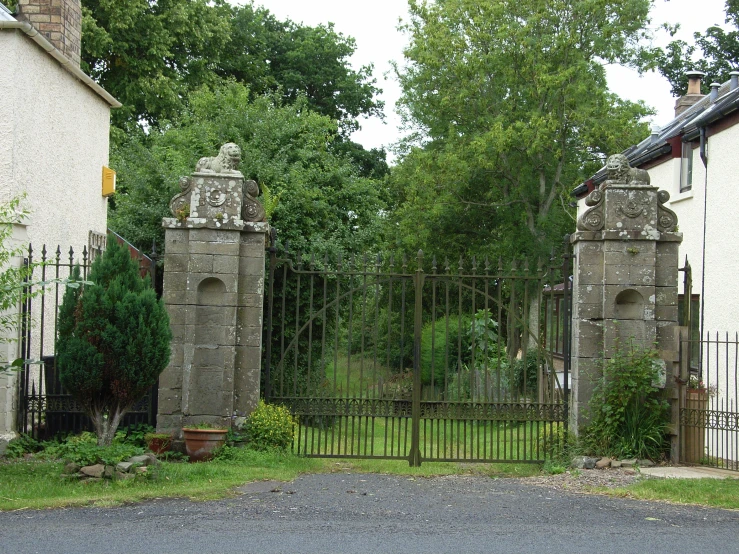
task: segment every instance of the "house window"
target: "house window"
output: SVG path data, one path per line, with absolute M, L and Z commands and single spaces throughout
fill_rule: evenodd
M 691 143 L 683 143 L 682 146 L 681 167 L 680 176 L 680 193 L 692 190 L 693 157 L 693 148 Z

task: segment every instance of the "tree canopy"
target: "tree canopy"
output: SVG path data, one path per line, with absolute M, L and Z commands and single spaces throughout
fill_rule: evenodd
M 162 245 L 161 217 L 168 216 L 168 202 L 178 191 L 179 176 L 191 174 L 199 157 L 214 155 L 224 142 L 236 142 L 242 149 L 241 171 L 246 176 L 269 188 L 271 198 L 278 198 L 269 222 L 280 231 L 280 241 L 290 240 L 293 249 L 307 250 L 311 244 L 314 250 L 360 252 L 369 247 L 380 233 L 382 215 L 385 204 L 383 189 L 378 181 L 361 176 L 354 163 L 331 147 L 337 136 L 337 121 L 310 110 L 306 99 L 301 97 L 289 105 L 277 94 L 261 96 L 253 99 L 248 89 L 239 83 L 232 82 L 216 89 L 204 88 L 191 94 L 179 119 L 166 128 L 153 128 L 147 137 L 132 136 L 112 151 L 111 164 L 119 173 L 119 191 L 115 199 L 115 209 L 109 213 L 109 226 L 141 248 L 149 249 L 154 239 Z
M 278 91 L 288 103 L 304 96 L 311 108 L 340 122 L 345 136 L 357 127 L 356 118 L 360 116 L 382 116 L 382 103 L 374 98 L 380 91 L 375 87 L 371 65 L 353 71 L 348 61 L 356 49 L 355 40 L 335 31 L 331 24 L 311 27 L 277 19 L 267 10 L 253 5 L 231 6 L 223 0 L 168 0 L 153 2 L 146 0 L 82 0 L 83 14 L 82 60 L 84 69 L 99 83 L 123 103 L 123 108 L 113 112 L 113 124 L 130 131 L 142 123 L 149 125 L 178 118 L 189 93 L 205 85 L 214 86 L 222 79 L 234 79 L 248 86 L 253 96 Z
M 214 83 L 217 77 L 215 71 L 225 47 L 229 42 L 231 8 L 222 0 L 166 0 L 155 2 L 144 0 L 82 0 L 82 66 L 95 80 L 122 103 L 123 107 L 112 112 L 113 124 L 130 131 L 140 122 L 151 124 L 176 117 L 190 91 L 203 85 Z
M 409 0 L 411 20 L 405 27 L 411 41 L 405 52 L 406 66 L 398 69 L 405 120 L 415 131 L 404 143 L 401 161 L 392 174 L 395 243 L 414 248 L 432 244 L 432 253 L 440 255 L 467 252 L 493 256 L 533 256 L 547 253 L 573 226 L 568 206 L 571 187 L 599 167 L 608 153 L 620 151 L 640 139 L 646 130 L 639 120 L 650 111 L 644 105 L 624 101 L 608 91 L 603 63 L 639 64 L 643 54 L 640 44 L 649 15 L 650 0 L 488 0 L 439 0 L 432 2 Z M 431 240 L 442 235 L 445 241 Z
M 711 26 L 704 32 L 694 33 L 695 44 L 691 44 L 681 40 L 672 41 L 659 55 L 657 63 L 659 71 L 667 78 L 671 85 L 671 91 L 674 96 L 686 95 L 688 81 L 685 75 L 687 71 L 696 69 L 705 72 L 709 78 L 703 80 L 701 85 L 703 94 L 708 94 L 711 81 L 722 83 L 730 79 L 729 73 L 739 68 L 739 0 L 726 0 L 726 15 L 725 22 L 733 28 L 727 31 L 718 26 Z
M 223 54 L 217 71 L 222 77 L 233 78 L 249 86 L 253 95 L 260 95 L 267 92 L 279 92 L 287 103 L 292 102 L 303 95 L 312 109 L 340 122 L 349 132 L 356 128 L 356 118 L 361 115 L 382 117 L 382 103 L 374 98 L 380 92 L 372 76 L 372 66 L 365 66 L 356 71 L 351 68 L 349 61 L 356 48 L 355 40 L 335 31 L 333 23 L 311 27 L 297 24 L 289 20 L 280 21 L 264 8 L 247 4 L 234 10 L 231 25 L 231 39 Z

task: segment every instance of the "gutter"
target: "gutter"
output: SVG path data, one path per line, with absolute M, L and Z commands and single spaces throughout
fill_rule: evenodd
M 688 142 L 694 140 L 700 136 L 702 129 L 719 119 L 726 116 L 735 111 L 739 108 L 739 98 L 736 98 L 731 101 L 727 102 L 723 105 L 718 105 L 714 104 L 713 109 L 708 113 L 696 119 L 692 124 L 696 127 L 690 131 L 685 133 L 683 137 L 683 142 Z
M 0 31 L 7 29 L 16 29 L 22 31 L 38 45 L 55 59 L 66 70 L 104 99 L 112 108 L 119 108 L 123 105 L 109 93 L 94 81 L 77 66 L 57 49 L 27 21 L 10 21 L 0 20 Z

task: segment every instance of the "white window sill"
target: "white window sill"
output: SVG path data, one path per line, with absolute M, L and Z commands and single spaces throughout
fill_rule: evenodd
M 693 198 L 694 194 L 692 189 L 677 194 L 674 198 L 670 198 L 670 204 L 676 203 L 689 199 Z

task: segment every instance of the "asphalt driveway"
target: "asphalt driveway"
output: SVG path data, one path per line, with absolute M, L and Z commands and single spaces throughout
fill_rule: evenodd
M 159 500 L 116 508 L 78 508 L 0 513 L 0 553 L 192 553 L 196 554 L 242 552 L 265 553 L 414 553 L 517 553 L 521 552 L 606 553 L 652 553 L 739 552 L 739 512 L 566 493 L 513 480 L 463 476 L 425 478 L 356 474 L 305 475 L 290 483 L 258 483 L 245 486 L 238 497 L 217 501 Z

